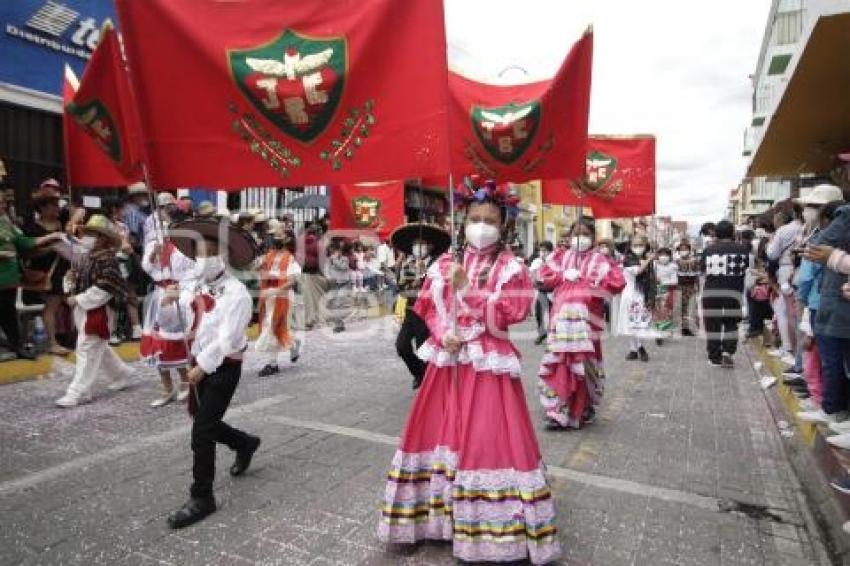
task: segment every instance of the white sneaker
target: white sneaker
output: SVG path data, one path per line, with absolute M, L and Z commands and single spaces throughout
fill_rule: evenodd
M 177 401 L 183 403 L 181 402 L 185 402 L 188 398 L 190 392 L 190 388 L 187 386 L 180 389 L 178 394 L 177 397 Z
M 75 407 L 85 403 L 89 400 L 84 398 L 78 397 L 67 393 L 62 397 L 55 401 L 55 405 L 62 408 L 68 408 Z
M 818 410 L 820 407 L 811 399 L 804 399 L 802 400 L 798 400 L 798 405 L 801 410 L 807 412 L 812 412 Z
M 828 428 L 833 432 L 837 434 L 843 434 L 850 433 L 850 420 L 846 420 L 844 421 L 835 421 L 828 424 Z
M 846 450 L 850 450 L 850 433 L 846 433 L 837 435 L 833 436 L 826 437 L 827 442 L 833 446 Z
M 803 411 L 796 414 L 797 419 L 804 422 L 820 424 L 827 424 L 837 422 L 835 415 L 826 414 L 821 408 L 814 411 Z
M 122 341 L 119 336 L 115 334 L 111 334 L 108 341 L 108 344 L 113 347 L 118 346 L 122 344 Z
M 114 392 L 122 391 L 131 385 L 130 379 L 124 378 L 118 378 L 107 385 L 107 390 Z
M 143 330 L 141 326 L 134 326 L 132 330 L 132 335 L 131 337 L 133 341 L 140 341 L 143 333 Z
M 166 405 L 176 400 L 179 394 L 177 388 L 173 388 L 170 392 L 165 393 L 159 398 L 150 403 L 150 406 L 154 408 L 158 408 Z
M 796 360 L 795 356 L 789 353 L 784 354 L 780 359 L 781 363 L 791 367 L 795 366 Z

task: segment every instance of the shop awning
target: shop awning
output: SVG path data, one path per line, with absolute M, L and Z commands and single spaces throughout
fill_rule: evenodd
M 805 173 L 825 174 L 829 172 L 837 154 L 850 148 L 850 12 L 820 18 L 813 29 L 773 116 L 767 124 L 763 139 L 754 154 L 748 172 L 749 176 L 793 176 Z

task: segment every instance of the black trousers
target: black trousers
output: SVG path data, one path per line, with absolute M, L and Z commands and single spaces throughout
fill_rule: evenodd
M 11 350 L 16 351 L 20 350 L 22 345 L 21 343 L 16 306 L 17 289 L 15 287 L 0 290 L 0 327 L 5 335 L 9 344 Z
M 427 340 L 430 335 L 430 331 L 424 321 L 414 312 L 408 309 L 398 334 L 396 341 L 396 349 L 398 354 L 402 359 L 415 379 L 420 381 L 424 376 L 426 365 L 416 354 L 416 350 Z
M 537 325 L 537 333 L 539 337 L 545 337 L 548 333 L 548 326 L 547 328 L 549 312 L 551 308 L 551 304 L 546 293 L 538 291 L 535 301 L 534 306 L 535 317 Z
M 241 373 L 241 362 L 225 362 L 213 373 L 206 376 L 197 387 L 199 402 L 194 418 L 191 434 L 191 445 L 194 457 L 193 470 L 193 482 L 190 491 L 192 497 L 208 497 L 212 495 L 215 472 L 216 443 L 224 444 L 233 450 L 239 450 L 248 446 L 249 435 L 228 425 L 222 421 L 239 381 Z
M 703 322 L 707 337 L 707 352 L 710 360 L 720 362 L 723 353 L 735 354 L 738 346 L 738 327 L 743 315 L 740 301 L 727 297 L 704 297 L 702 301 L 703 313 Z
M 773 318 L 773 310 L 769 301 L 755 301 L 748 294 L 747 299 L 748 311 L 749 331 L 753 333 L 759 333 L 763 332 L 765 325 L 765 320 Z

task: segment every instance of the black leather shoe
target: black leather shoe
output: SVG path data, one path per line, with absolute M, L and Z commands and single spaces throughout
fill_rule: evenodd
M 268 364 L 258 372 L 259 377 L 265 377 L 273 375 L 279 373 L 279 367 L 275 364 Z
M 689 337 L 693 337 L 694 335 L 694 333 L 688 328 L 683 328 L 681 333 L 683 337 L 684 336 Z
M 638 360 L 639 358 L 638 353 L 635 351 L 630 351 L 626 356 L 625 360 L 629 361 Z
M 734 360 L 732 355 L 728 353 L 723 353 L 721 359 L 721 366 L 727 369 L 731 369 L 734 368 Z
M 638 355 L 640 360 L 643 362 L 649 362 L 649 357 L 648 353 L 645 348 L 641 346 L 638 351 Z
M 231 476 L 241 476 L 249 467 L 253 456 L 262 440 L 258 437 L 249 436 L 249 443 L 247 448 L 237 451 L 234 464 L 231 466 L 230 471 Z
M 173 529 L 180 529 L 191 525 L 201 520 L 216 511 L 216 503 L 212 495 L 206 498 L 198 498 L 192 497 L 179 509 L 171 514 L 167 520 L 169 527 Z

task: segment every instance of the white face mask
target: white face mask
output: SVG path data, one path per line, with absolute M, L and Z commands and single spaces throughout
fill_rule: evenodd
M 422 244 L 414 244 L 412 247 L 412 255 L 416 258 L 425 258 L 428 254 L 428 249 L 426 245 Z
M 223 259 L 219 256 L 214 256 L 210 257 L 200 257 L 196 258 L 196 268 L 199 276 L 207 281 L 211 281 L 220 275 L 225 269 L 225 265 Z
M 670 257 L 665 255 L 666 256 L 660 256 L 659 259 L 659 263 L 663 265 L 669 264 L 671 260 L 671 258 Z
M 469 244 L 478 249 L 484 249 L 494 244 L 499 240 L 500 234 L 499 228 L 495 226 L 481 222 L 467 224 L 465 231 L 466 240 Z
M 818 222 L 819 214 L 819 209 L 812 207 L 805 207 L 802 213 L 803 219 L 805 223 L 810 226 L 814 225 Z
M 631 249 L 632 253 L 638 256 L 642 256 L 646 250 L 644 247 L 632 247 Z
M 578 250 L 580 252 L 584 252 L 590 249 L 592 245 L 592 241 L 590 237 L 586 236 L 571 237 L 571 247 Z
M 80 245 L 86 250 L 91 250 L 96 246 L 97 238 L 93 236 L 85 236 L 80 239 Z

